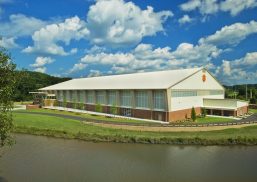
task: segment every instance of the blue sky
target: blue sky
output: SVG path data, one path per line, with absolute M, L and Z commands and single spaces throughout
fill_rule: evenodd
M 132 1 L 118 0 L 65 0 L 59 1 L 43 0 L 0 0 L 0 32 L 1 38 L 0 45 L 8 49 L 19 69 L 23 68 L 58 76 L 80 77 L 150 71 L 186 68 L 203 66 L 207 68 L 223 83 L 228 85 L 246 83 L 256 83 L 257 77 L 257 0 L 187 0 L 183 1 L 137 0 Z

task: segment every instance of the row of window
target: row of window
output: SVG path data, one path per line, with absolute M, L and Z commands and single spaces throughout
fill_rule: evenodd
M 113 105 L 117 105 L 117 91 L 106 91 L 108 92 L 102 91 L 57 91 L 57 98 L 59 101 L 76 102 L 94 104 L 94 103 L 101 104 Z M 135 104 L 136 108 L 150 108 L 149 103 L 149 98 L 150 100 L 149 93 L 146 91 L 136 91 L 135 94 Z M 154 109 L 164 110 L 166 105 L 165 100 L 165 96 L 164 91 L 154 91 L 153 94 L 153 101 Z M 131 91 L 120 91 L 120 106 L 125 107 L 132 107 L 133 95 Z M 105 96 L 106 93 L 106 98 Z
M 224 93 L 224 91 L 222 90 L 202 90 L 200 91 L 171 91 L 171 96 L 174 97 L 184 97 L 199 96 L 214 95 L 223 95 Z

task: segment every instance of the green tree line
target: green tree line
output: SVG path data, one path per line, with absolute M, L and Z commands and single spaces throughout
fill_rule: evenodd
M 24 70 L 20 71 L 16 71 L 16 74 L 20 76 L 19 77 L 16 86 L 13 98 L 15 102 L 16 101 L 27 101 L 32 100 L 32 95 L 28 92 L 38 91 L 38 89 L 55 84 L 66 81 L 72 79 L 70 78 L 62 78 L 53 76 L 43 73 L 36 72 Z
M 237 99 L 246 100 L 250 101 L 251 104 L 257 104 L 257 84 L 249 84 L 247 85 L 241 85 L 225 86 L 226 90 L 225 95 L 226 98 L 230 98 Z

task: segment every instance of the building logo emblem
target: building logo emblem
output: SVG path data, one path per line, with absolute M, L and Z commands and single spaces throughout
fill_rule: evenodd
M 203 70 L 202 81 L 205 82 L 206 81 L 206 77 L 205 70 Z

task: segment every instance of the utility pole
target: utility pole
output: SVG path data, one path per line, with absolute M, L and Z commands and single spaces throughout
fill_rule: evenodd
M 246 75 L 246 100 L 248 100 L 247 85 L 247 81 L 248 77 Z
M 247 82 L 246 85 L 246 101 L 248 97 L 247 92 Z

